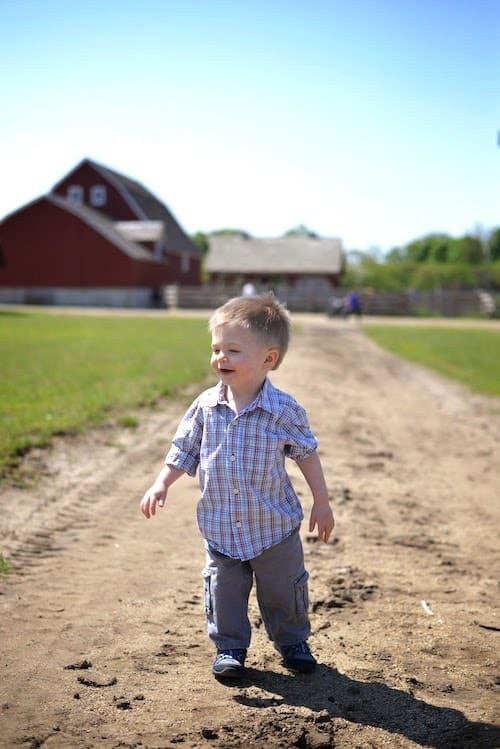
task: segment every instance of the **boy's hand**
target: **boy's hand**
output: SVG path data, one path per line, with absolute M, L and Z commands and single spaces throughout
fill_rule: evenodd
M 309 531 L 312 532 L 316 525 L 318 530 L 318 539 L 326 543 L 329 539 L 335 525 L 334 517 L 330 505 L 320 506 L 313 505 L 310 516 Z
M 165 488 L 154 485 L 149 489 L 147 490 L 140 503 L 140 508 L 142 512 L 148 519 L 156 514 L 156 506 L 161 509 L 164 505 L 167 493 Z

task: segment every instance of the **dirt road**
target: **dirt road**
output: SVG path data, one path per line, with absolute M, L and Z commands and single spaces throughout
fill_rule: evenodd
M 31 483 L 23 489 L 1 486 L 0 549 L 16 563 L 19 571 L 0 580 L 0 747 L 60 748 L 167 747 L 230 749 L 417 747 L 482 749 L 500 747 L 498 642 L 500 401 L 476 396 L 430 372 L 396 359 L 369 342 L 356 324 L 326 320 L 304 321 L 281 368 L 273 376 L 274 384 L 290 391 L 307 407 L 320 449 L 337 517 L 335 538 L 322 546 L 304 530 L 306 561 L 311 575 L 312 647 L 320 662 L 316 674 L 294 676 L 284 669 L 264 634 L 256 604 L 252 598 L 253 637 L 247 681 L 238 686 L 224 686 L 211 677 L 212 648 L 206 637 L 201 593 L 202 543 L 195 525 L 196 481 L 184 478 L 172 488 L 168 505 L 155 520 L 147 521 L 139 514 L 138 501 L 158 470 L 175 427 L 193 393 L 141 415 L 137 431 L 106 427 L 79 437 L 58 438 L 51 449 L 32 453 L 23 468 Z M 307 513 L 311 503 L 303 479 L 292 463 L 291 472 Z

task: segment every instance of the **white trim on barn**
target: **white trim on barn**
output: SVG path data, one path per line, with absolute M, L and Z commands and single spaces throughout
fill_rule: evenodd
M 156 221 L 151 220 L 147 221 L 119 221 L 114 223 L 114 227 L 119 234 L 129 241 L 138 242 L 156 242 L 162 238 L 165 226 L 163 221 Z

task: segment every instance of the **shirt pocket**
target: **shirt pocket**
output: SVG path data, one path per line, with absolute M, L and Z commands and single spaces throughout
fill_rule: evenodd
M 257 436 L 253 442 L 249 447 L 250 458 L 255 466 L 262 472 L 263 478 L 268 480 L 281 472 L 283 468 L 284 460 L 284 439 L 278 435 L 274 433 L 267 432 Z

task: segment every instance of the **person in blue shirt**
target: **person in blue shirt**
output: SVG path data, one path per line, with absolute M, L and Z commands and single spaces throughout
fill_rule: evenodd
M 345 299 L 344 310 L 344 317 L 348 317 L 351 313 L 361 318 L 362 312 L 362 307 L 361 300 L 358 294 L 354 291 L 349 291 L 346 295 Z
M 249 594 L 255 581 L 258 603 L 267 634 L 281 654 L 285 666 L 296 672 L 313 672 L 316 662 L 307 643 L 310 632 L 308 609 L 308 578 L 299 531 L 303 516 L 302 508 L 285 467 L 285 457 L 294 460 L 302 472 L 314 497 L 308 530 L 317 529 L 319 539 L 326 543 L 335 525 L 322 467 L 317 452 L 317 441 L 310 429 L 305 409 L 290 395 L 274 387 L 268 377 L 269 372 L 279 366 L 288 348 L 290 329 L 289 313 L 271 294 L 233 298 L 213 313 L 209 324 L 212 340 L 211 365 L 219 379 L 218 384 L 200 394 L 190 406 L 178 427 L 157 479 L 141 500 L 141 510 L 148 519 L 164 506 L 168 489 L 183 474 L 194 476 L 198 469 L 201 493 L 197 508 L 198 526 L 205 540 L 206 564 L 203 574 L 208 635 L 218 650 L 211 671 L 218 678 L 239 678 L 245 673 L 244 664 L 251 637 L 248 609 Z

